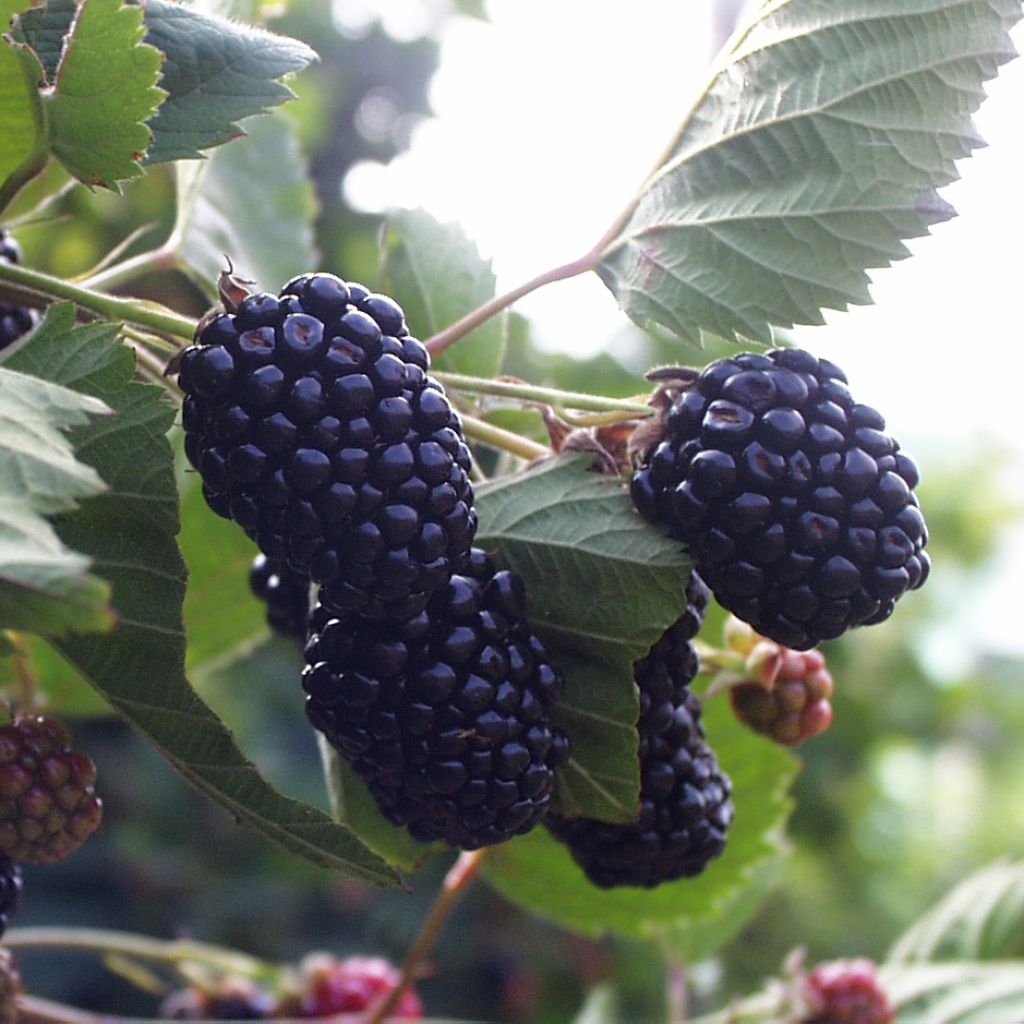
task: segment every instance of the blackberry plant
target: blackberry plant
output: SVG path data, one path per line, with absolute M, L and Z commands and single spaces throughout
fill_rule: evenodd
M 802 0 L 754 5 L 652 171 L 588 251 L 505 292 L 463 229 L 416 209 L 379 218 L 379 245 L 370 261 L 358 226 L 315 212 L 307 151 L 320 121 L 305 85 L 318 53 L 294 38 L 172 0 L 10 3 L 0 49 L 0 687 L 14 719 L 0 730 L 0 923 L 14 910 L 19 867 L 61 860 L 100 824 L 92 760 L 72 750 L 59 718 L 116 713 L 152 742 L 169 765 L 263 841 L 352 883 L 417 888 L 421 863 L 459 850 L 402 963 L 324 953 L 290 969 L 199 942 L 146 939 L 126 931 L 9 929 L 10 948 L 90 948 L 174 1016 L 230 1019 L 363 1012 L 365 1024 L 425 1013 L 410 987 L 457 900 L 477 877 L 523 908 L 583 934 L 646 940 L 690 961 L 709 960 L 749 921 L 783 867 L 795 745 L 829 725 L 832 677 L 815 645 L 862 626 L 904 630 L 894 604 L 927 581 L 930 564 L 916 468 L 874 409 L 855 401 L 838 366 L 774 334 L 867 300 L 868 272 L 906 256 L 905 242 L 951 214 L 939 192 L 979 140 L 970 119 L 998 66 L 1009 58 L 1021 0 L 881 0 L 867 9 Z M 526 294 L 593 271 L 640 331 L 595 359 L 537 357 L 527 321 L 507 313 Z M 807 1022 L 876 1010 L 821 973 L 800 1008 Z M 948 994 L 950 972 L 914 976 L 894 958 L 893 1007 Z M 746 622 L 745 647 L 719 651 L 697 633 L 724 608 Z M 751 1021 L 788 1020 L 798 1003 L 784 984 L 743 1003 Z M 387 88 L 364 97 L 344 131 L 372 133 L 394 98 Z M 109 212 L 80 187 L 125 194 L 116 243 L 94 243 Z M 962 954 L 955 996 L 982 1020 L 972 949 Z M 9 232 L 56 242 L 70 219 L 79 243 L 31 246 L 40 267 L 25 267 Z M 26 1018 L 75 1021 L 77 1013 L 19 995 Z M 298 75 L 305 129 L 274 113 Z M 330 811 L 285 792 L 322 774 Z M 351 67 L 394 69 L 353 36 Z M 271 627 L 303 645 L 269 645 L 245 576 Z M 124 841 L 129 801 L 113 802 L 112 846 Z M 1024 977 L 995 985 L 1024 1014 Z M 706 366 L 680 369 L 695 353 L 707 341 Z M 8 970 L 3 1006 L 13 1015 L 15 986 Z M 146 207 L 129 183 L 160 195 Z

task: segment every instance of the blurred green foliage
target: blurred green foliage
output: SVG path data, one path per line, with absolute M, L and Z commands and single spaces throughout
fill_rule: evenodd
M 714 965 L 689 965 L 700 1009 L 757 986 L 795 945 L 807 945 L 811 960 L 858 955 L 880 957 L 899 932 L 957 880 L 998 855 L 1024 855 L 1024 768 L 1019 739 L 1024 733 L 1022 664 L 994 656 L 975 659 L 968 667 L 935 665 L 929 641 L 941 633 L 955 644 L 963 595 L 985 578 L 1002 534 L 1021 515 L 1000 488 L 998 455 L 923 464 L 921 497 L 931 528 L 935 575 L 928 588 L 904 600 L 887 626 L 855 632 L 827 647 L 836 684 L 834 728 L 802 749 L 788 869 L 765 908 Z M 79 722 L 75 737 L 97 760 L 107 816 L 102 833 L 62 866 L 28 869 L 18 924 L 88 924 L 162 936 L 189 935 L 285 962 L 313 950 L 379 953 L 398 959 L 411 941 L 447 865 L 435 858 L 416 877 L 413 892 L 381 892 L 298 863 L 248 832 L 182 782 L 148 745 L 112 719 Z M 312 166 L 321 212 L 316 231 L 322 267 L 371 282 L 377 278 L 379 220 L 348 208 L 342 191 L 346 172 L 359 159 L 389 160 L 406 144 L 412 124 L 429 114 L 427 87 L 439 56 L 436 40 L 395 41 L 377 25 L 357 39 L 336 29 L 327 0 L 296 0 L 272 28 L 306 40 L 324 61 L 293 84 L 301 98 L 280 115 L 295 118 Z M 454 1017 L 544 1024 L 568 1021 L 596 983 L 611 982 L 622 1019 L 635 1022 L 663 1020 L 665 969 L 661 959 L 639 944 L 590 941 L 555 931 L 479 885 L 455 913 L 432 957 L 433 973 L 419 985 L 429 1011 Z M 252 627 L 237 637 L 252 658 L 223 671 L 206 664 L 196 677 L 204 695 L 234 728 L 243 747 L 285 792 L 326 806 L 317 750 L 303 716 L 296 648 Z M 75 189 L 60 201 L 55 217 L 20 228 L 27 263 L 65 277 L 83 273 L 141 223 L 154 226 L 130 251 L 147 249 L 166 236 L 172 219 L 173 185 L 167 168 L 156 168 L 120 197 Z M 600 355 L 585 360 L 540 351 L 529 342 L 528 323 L 515 318 L 504 372 L 541 384 L 622 396 L 645 392 L 644 370 L 679 360 L 678 343 L 625 327 Z M 25 955 L 24 976 L 32 992 L 104 1011 L 151 1015 L 156 1001 L 102 970 L 91 958 Z M 181 278 L 155 275 L 140 292 L 194 313 L 206 300 Z M 486 402 L 487 415 L 544 436 L 540 417 Z M 238 577 L 226 583 L 242 608 L 259 615 Z M 690 359 L 700 364 L 731 349 L 713 341 Z M 198 619 L 219 612 L 214 602 L 192 608 Z M 719 614 L 708 621 L 712 640 L 722 621 Z M 220 566 L 237 577 L 245 566 Z

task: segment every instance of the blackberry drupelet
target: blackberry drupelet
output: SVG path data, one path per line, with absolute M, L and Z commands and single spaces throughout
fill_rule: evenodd
M 684 542 L 719 603 L 766 636 L 790 648 L 805 649 L 857 625 L 875 624 L 889 618 L 900 595 L 923 584 L 928 574 L 927 530 L 912 489 L 918 482 L 917 468 L 886 432 L 884 418 L 871 407 L 853 402 L 841 369 L 800 349 L 744 354 L 710 363 L 693 381 L 684 381 L 665 418 L 665 438 L 649 450 L 632 480 L 633 502 L 640 513 Z
M 687 609 L 634 667 L 634 678 L 640 692 L 639 749 L 641 784 L 639 817 L 634 824 L 614 824 L 591 819 L 567 819 L 550 815 L 545 823 L 554 836 L 568 845 L 571 854 L 594 884 L 606 888 L 621 886 L 653 887 L 667 881 L 697 875 L 724 850 L 727 832 L 733 816 L 730 781 L 718 768 L 716 756 L 707 743 L 700 719 L 700 703 L 688 687 L 698 672 L 698 658 L 690 642 L 700 629 L 709 593 L 696 574 L 692 574 L 687 592 Z
M 408 333 L 401 309 L 390 299 L 325 273 L 303 275 L 286 284 L 280 295 L 249 294 L 228 312 L 204 318 L 195 344 L 184 351 L 179 365 L 187 455 L 202 477 L 206 499 L 213 511 L 238 523 L 267 556 L 322 584 L 321 601 L 340 614 L 356 612 L 382 619 L 405 619 L 422 612 L 430 593 L 444 585 L 471 546 L 476 527 L 469 454 L 458 419 L 439 384 L 427 375 L 430 360 L 424 347 Z
M 38 314 L 32 309 L 16 306 L 0 301 L 0 349 L 5 348 L 30 330 L 37 321 Z M 0 263 L 19 264 L 22 258 L 21 249 L 15 240 L 0 229 Z
M 102 805 L 94 790 L 95 768 L 87 754 L 70 750 L 68 734 L 60 722 L 39 716 L 20 718 L 0 729 L 0 852 L 17 863 L 50 863 L 62 860 L 81 845 L 100 824 Z
M 271 629 L 280 635 L 305 640 L 309 613 L 309 601 L 310 583 L 308 577 L 290 567 L 287 563 L 269 559 L 262 553 L 255 557 L 250 569 L 249 578 L 250 587 L 254 595 L 267 605 L 266 619 Z
M 20 867 L 7 856 L 0 854 L 0 937 L 1 939 L 12 916 L 16 911 L 22 886 L 22 881 Z
M 314 610 L 303 678 L 309 719 L 353 766 L 386 816 L 421 841 L 441 840 L 466 850 L 501 842 L 534 827 L 548 808 L 554 784 L 554 770 L 568 758 L 568 737 L 550 724 L 549 712 L 561 689 L 562 677 L 525 621 L 525 589 L 520 578 L 507 570 L 498 572 L 489 557 L 475 548 L 454 576 L 434 594 L 424 611 L 404 622 L 374 621 L 359 615 L 337 618 L 321 606 Z

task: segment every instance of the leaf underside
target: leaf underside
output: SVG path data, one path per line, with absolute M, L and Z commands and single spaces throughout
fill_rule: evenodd
M 622 482 L 587 472 L 588 458 L 569 457 L 552 461 L 518 475 L 491 482 L 478 488 L 477 505 L 480 522 L 476 543 L 523 577 L 527 585 L 529 622 L 565 675 L 565 692 L 554 712 L 553 721 L 568 732 L 574 744 L 570 763 L 560 774 L 556 802 L 560 814 L 624 822 L 637 814 L 639 785 L 636 724 L 640 706 L 631 668 L 683 609 L 690 564 L 677 545 L 643 523 L 634 511 Z
M 870 303 L 868 268 L 885 267 L 909 254 L 902 240 L 920 236 L 955 212 L 935 191 L 957 178 L 955 163 L 981 144 L 971 118 L 984 97 L 983 84 L 1015 53 L 1007 31 L 1022 16 L 1019 0 L 776 0 L 764 3 L 721 56 L 707 85 L 657 168 L 644 185 L 629 220 L 605 252 L 597 271 L 628 314 L 639 323 L 657 322 L 698 344 L 702 333 L 771 342 L 771 327 L 823 323 L 822 310 Z
M 100 400 L 11 368 L 13 351 L 8 352 L 0 369 L 0 478 L 10 484 L 0 500 L 0 627 L 55 635 L 70 630 L 109 629 L 115 621 L 109 607 L 109 587 L 87 571 L 90 559 L 62 542 L 48 518 L 76 509 L 81 501 L 101 493 L 106 485 L 92 467 L 77 459 L 68 432 L 111 410 Z

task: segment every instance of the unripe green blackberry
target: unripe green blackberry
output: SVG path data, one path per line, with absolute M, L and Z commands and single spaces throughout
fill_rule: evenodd
M 18 1002 L 22 989 L 20 976 L 11 953 L 5 949 L 0 949 L 0 1024 L 17 1024 L 19 1019 Z
M 885 430 L 885 420 L 874 409 L 854 402 L 841 369 L 800 349 L 785 349 L 762 354 L 746 353 L 712 362 L 695 379 L 683 380 L 664 422 L 665 438 L 648 450 L 632 481 L 633 502 L 641 514 L 684 542 L 719 603 L 766 636 L 790 648 L 806 649 L 853 626 L 883 622 L 903 592 L 921 586 L 928 575 L 927 530 L 912 489 L 918 482 L 917 468 Z
M 22 886 L 22 879 L 19 865 L 6 856 L 0 853 L 0 937 L 1 939 L 12 916 L 16 911 Z
M 31 329 L 38 321 L 38 314 L 32 309 L 16 306 L 0 301 L 0 350 L 8 346 Z M 16 241 L 0 229 L 0 263 L 19 264 L 22 258 L 21 248 Z
M 355 615 L 337 619 L 322 607 L 314 610 L 303 678 L 309 718 L 365 782 L 386 817 L 422 841 L 441 840 L 466 850 L 497 843 L 532 829 L 546 811 L 554 788 L 554 771 L 568 757 L 568 738 L 550 725 L 550 710 L 562 686 L 562 677 L 525 621 L 525 591 L 520 577 L 508 571 L 498 572 L 488 557 L 475 549 L 456 575 L 434 594 L 424 611 L 404 622 L 376 621 Z
M 635 663 L 633 676 L 640 692 L 640 714 L 638 722 L 641 785 L 639 816 L 634 824 L 615 824 L 584 818 L 573 820 L 550 815 L 544 823 L 555 837 L 568 845 L 570 852 L 592 882 L 600 887 L 632 886 L 653 887 L 667 881 L 697 875 L 724 850 L 727 832 L 733 816 L 730 781 L 720 770 L 700 722 L 700 703 L 688 687 L 698 671 L 698 658 L 690 642 L 700 628 L 708 598 L 707 589 L 694 573 L 688 586 L 686 611 L 659 639 L 646 656 Z
M 95 768 L 87 754 L 70 750 L 68 733 L 59 722 L 39 716 L 20 718 L 0 729 L 0 852 L 17 863 L 48 863 L 62 860 L 81 845 L 100 824 L 102 805 L 94 790 Z
M 340 614 L 359 612 L 378 618 L 409 618 L 422 610 L 430 593 L 445 584 L 469 549 L 476 529 L 469 456 L 459 420 L 439 383 L 428 376 L 429 358 L 424 346 L 409 335 L 401 309 L 391 300 L 326 273 L 306 274 L 286 284 L 280 295 L 249 294 L 230 311 L 204 319 L 194 345 L 184 351 L 180 363 L 186 455 L 202 476 L 207 503 L 217 514 L 237 521 L 266 555 L 323 585 L 321 600 Z
M 249 578 L 250 588 L 255 596 L 265 603 L 267 623 L 276 634 L 305 641 L 308 624 L 310 583 L 308 577 L 292 568 L 285 562 L 271 560 L 261 553 L 255 557 L 250 569 Z

